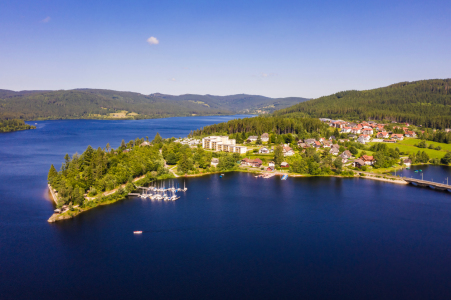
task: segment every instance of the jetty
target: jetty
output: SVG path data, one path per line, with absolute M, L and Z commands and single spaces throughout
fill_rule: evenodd
M 426 187 L 428 187 L 432 189 L 442 190 L 446 190 L 451 192 L 451 185 L 430 181 L 423 180 L 419 179 L 409 178 L 403 178 L 403 180 L 415 186 Z

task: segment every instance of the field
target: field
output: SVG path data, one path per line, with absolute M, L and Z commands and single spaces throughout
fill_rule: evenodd
M 411 153 L 416 153 L 419 151 L 424 151 L 428 154 L 430 158 L 442 158 L 446 154 L 447 150 L 451 151 L 451 145 L 449 144 L 431 142 L 435 147 L 439 145 L 443 150 L 437 150 L 425 148 L 419 148 L 414 146 L 422 140 L 411 138 L 413 139 L 406 139 L 402 141 L 395 143 L 386 143 L 387 147 L 392 148 L 398 148 L 401 152 L 408 153 L 407 155 Z M 376 143 L 371 142 L 367 145 L 372 145 Z M 431 143 L 427 142 L 428 146 Z

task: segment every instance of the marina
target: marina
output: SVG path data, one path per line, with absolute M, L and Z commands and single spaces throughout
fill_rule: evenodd
M 136 187 L 143 192 L 141 193 L 129 193 L 128 196 L 137 196 L 142 199 L 146 199 L 162 201 L 175 201 L 181 198 L 177 194 L 177 192 L 186 192 L 188 189 L 184 181 L 183 188 L 180 187 L 172 181 L 169 184 L 168 189 L 165 182 L 156 183 L 148 187 Z

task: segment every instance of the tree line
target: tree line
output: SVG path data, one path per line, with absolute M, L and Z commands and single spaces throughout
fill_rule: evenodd
M 37 127 L 35 126 L 29 125 L 24 122 L 24 120 L 18 119 L 12 119 L 8 120 L 0 120 L 0 132 L 10 132 L 22 130 L 34 129 Z
M 358 120 L 389 120 L 401 123 L 405 122 L 430 128 L 437 128 L 441 129 L 451 127 L 451 79 L 438 79 L 434 80 L 427 80 L 412 82 L 404 82 L 377 89 L 362 91 L 353 90 L 336 93 L 332 95 L 323 97 L 298 104 L 291 107 L 274 112 L 274 116 L 283 116 L 287 117 L 300 116 L 308 116 L 318 118 L 323 117 L 335 119 Z

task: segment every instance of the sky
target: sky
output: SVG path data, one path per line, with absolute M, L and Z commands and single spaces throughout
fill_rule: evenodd
M 389 85 L 398 82 L 451 77 L 451 6 L 448 1 L 406 1 L 402 0 L 392 1 L 272 1 L 260 0 L 150 1 L 95 1 L 1 0 L 0 5 L 0 89 L 19 90 L 53 90 L 83 88 L 99 88 L 144 93 L 229 95 L 242 93 L 278 97 L 299 97 L 314 98 L 350 89 L 365 90 Z

